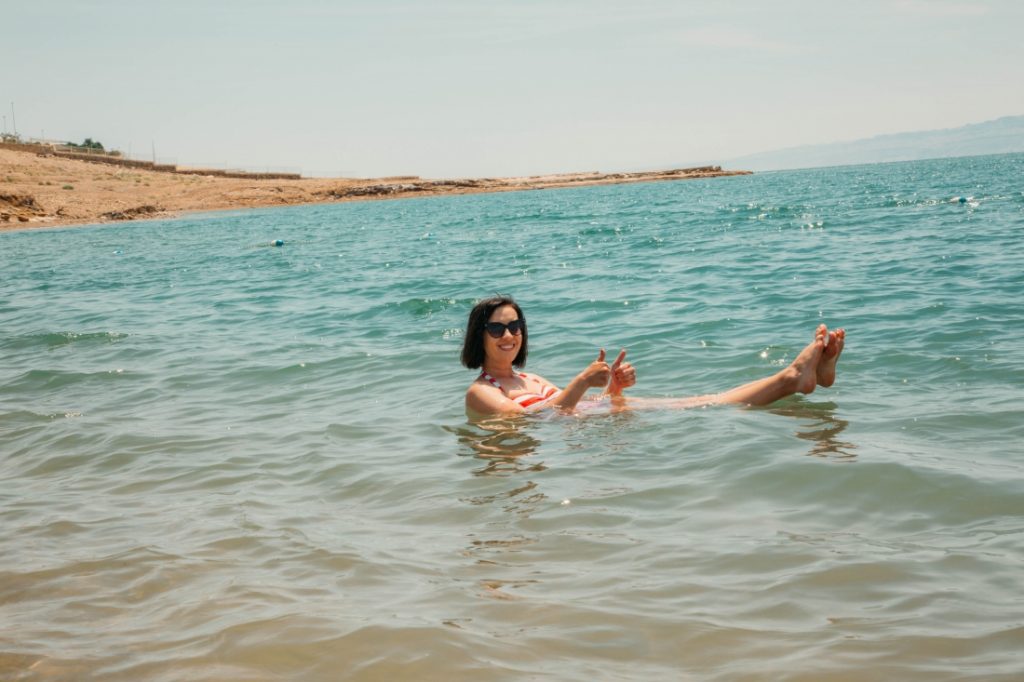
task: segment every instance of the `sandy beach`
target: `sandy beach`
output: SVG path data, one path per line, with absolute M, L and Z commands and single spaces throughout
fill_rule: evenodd
M 0 230 L 103 223 L 113 221 L 167 217 L 186 212 L 249 208 L 286 205 L 399 198 L 415 196 L 512 191 L 590 185 L 686 179 L 744 174 L 748 171 L 731 171 L 708 167 L 629 173 L 607 173 L 593 172 L 523 177 L 442 179 L 425 179 L 413 176 L 361 179 L 316 178 L 284 179 L 233 178 L 138 169 L 0 148 Z

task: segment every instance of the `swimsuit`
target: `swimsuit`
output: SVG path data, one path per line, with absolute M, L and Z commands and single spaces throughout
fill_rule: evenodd
M 535 407 L 539 408 L 549 401 L 555 398 L 561 391 L 550 385 L 543 394 L 535 393 L 525 393 L 511 400 L 519 406 L 524 408 Z M 508 397 L 508 392 L 499 382 L 486 372 L 482 372 L 479 378 L 483 378 L 499 389 Z M 519 376 L 525 379 L 527 375 L 520 373 Z

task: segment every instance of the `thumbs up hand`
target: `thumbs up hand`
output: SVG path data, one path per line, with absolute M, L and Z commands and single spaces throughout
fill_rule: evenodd
M 607 385 L 612 374 L 611 369 L 605 360 L 605 351 L 602 347 L 599 352 L 597 359 L 590 364 L 581 374 L 580 377 L 588 387 L 603 387 Z
M 626 350 L 622 349 L 610 368 L 611 376 L 607 391 L 608 395 L 621 395 L 623 390 L 636 384 L 636 373 L 634 368 L 630 363 L 625 362 Z

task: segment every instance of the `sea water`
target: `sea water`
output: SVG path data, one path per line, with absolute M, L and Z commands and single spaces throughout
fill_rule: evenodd
M 203 680 L 1011 680 L 1024 674 L 1024 154 L 759 174 L 717 179 L 200 214 L 170 220 L 0 234 L 0 673 L 2 679 Z M 639 375 L 633 396 L 678 397 L 718 391 L 777 372 L 808 342 L 819 323 L 848 330 L 836 386 L 760 408 L 588 410 L 478 425 L 465 420 L 462 395 L 476 374 L 458 364 L 467 313 L 477 298 L 510 293 L 523 305 L 529 326 L 529 369 L 563 385 L 598 355 L 625 348 Z

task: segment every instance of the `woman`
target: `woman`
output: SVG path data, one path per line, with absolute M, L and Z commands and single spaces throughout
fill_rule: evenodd
M 515 371 L 526 364 L 528 335 L 525 317 L 519 305 L 511 297 L 499 296 L 480 301 L 470 313 L 461 358 L 465 367 L 483 370 L 467 391 L 465 401 L 467 415 L 471 417 L 528 412 L 550 407 L 572 410 L 590 388 L 603 388 L 613 402 L 625 403 L 622 391 L 636 383 L 635 369 L 625 359 L 626 351 L 622 350 L 610 366 L 605 360 L 605 350 L 601 349 L 597 358 L 562 390 L 538 375 Z M 769 377 L 749 383 L 722 393 L 677 400 L 644 402 L 667 406 L 686 407 L 717 403 L 765 405 L 795 393 L 809 394 L 819 385 L 828 387 L 834 383 L 836 363 L 845 343 L 845 330 L 828 331 L 824 325 L 819 325 L 813 340 L 788 367 Z

